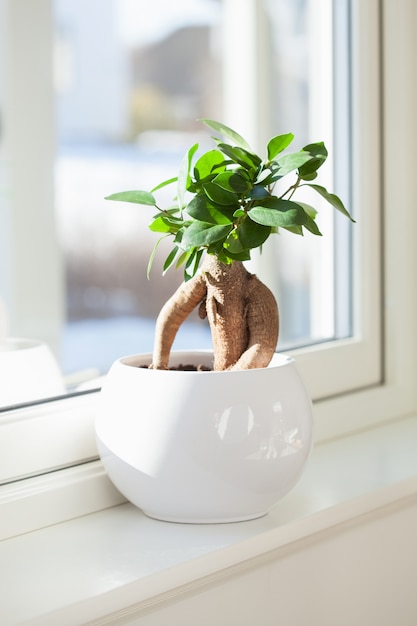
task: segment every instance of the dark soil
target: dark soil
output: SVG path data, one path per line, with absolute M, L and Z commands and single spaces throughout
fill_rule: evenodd
M 172 368 L 171 366 L 169 369 L 171 371 L 212 371 L 212 368 L 209 367 L 201 364 L 196 366 L 197 365 L 187 364 L 180 364 Z M 138 367 L 148 369 L 149 365 L 141 365 Z

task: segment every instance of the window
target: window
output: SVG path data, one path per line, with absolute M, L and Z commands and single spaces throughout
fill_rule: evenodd
M 332 153 L 341 138 L 333 132 L 333 108 L 341 116 L 345 137 L 338 161 L 349 182 L 349 96 L 347 88 L 349 69 L 347 50 L 349 16 L 346 2 L 334 5 L 345 10 L 333 36 L 332 3 L 323 1 L 317 11 L 313 2 L 247 2 L 201 0 L 173 5 L 165 0 L 155 2 L 155 12 L 138 19 L 139 4 L 119 1 L 101 5 L 101 21 L 96 25 L 95 2 L 77 6 L 69 0 L 54 0 L 58 142 L 56 188 L 56 212 L 60 230 L 66 279 L 66 318 L 61 336 L 63 369 L 67 375 L 79 371 L 105 373 L 114 359 L 131 351 L 151 351 L 155 319 L 161 307 L 183 278 L 181 272 L 170 272 L 162 279 L 163 243 L 156 258 L 151 281 L 146 280 L 146 263 L 157 238 L 146 229 L 153 210 L 126 205 L 110 206 L 103 199 L 109 193 L 134 186 L 147 189 L 174 174 L 187 147 L 195 141 L 208 145 L 208 135 L 196 120 L 200 117 L 225 118 L 263 150 L 266 139 L 279 132 L 294 131 L 299 147 L 324 136 Z M 346 240 L 343 259 L 334 245 L 334 217 L 326 205 L 319 220 L 325 236 L 320 242 L 309 236 L 300 241 L 285 232 L 273 239 L 252 265 L 276 294 L 281 310 L 280 350 L 353 335 L 350 299 L 350 227 L 340 220 L 337 241 Z M 211 347 L 208 325 L 195 315 L 180 331 L 175 346 Z M 337 56 L 340 97 L 332 107 L 333 51 Z M 333 268 L 337 259 L 341 259 L 337 293 L 340 303 L 336 308 L 336 292 Z M 328 164 L 327 183 L 333 187 L 332 164 Z M 346 202 L 350 204 L 349 183 L 344 184 Z M 309 40 L 320 42 L 320 46 L 309 46 Z M 240 48 L 238 65 L 234 56 Z
M 316 404 L 316 438 L 322 439 L 415 410 L 415 359 L 413 354 L 417 259 L 413 239 L 415 215 L 411 210 L 413 198 L 409 183 L 416 168 L 414 155 L 416 86 L 411 60 L 416 54 L 412 25 L 417 22 L 413 0 L 405 0 L 396 12 L 387 0 L 349 3 L 322 0 L 314 2 L 308 18 L 312 31 L 320 26 L 321 36 L 314 39 L 316 93 L 311 94 L 318 136 L 322 137 L 325 128 L 335 163 L 335 184 L 340 195 L 348 193 L 358 221 L 351 234 L 336 222 L 328 227 L 335 230 L 331 248 L 316 256 L 319 266 L 326 268 L 335 314 L 326 329 L 318 332 L 319 341 L 294 349 L 297 362 Z M 13 202 L 26 209 L 23 213 L 12 212 L 10 194 L 2 206 L 1 254 L 2 284 L 7 289 L 28 280 L 20 260 L 31 257 L 30 289 L 19 289 L 19 295 L 40 293 L 35 310 L 22 330 L 30 335 L 30 326 L 37 318 L 49 334 L 62 314 L 62 259 L 54 244 L 39 255 L 35 234 L 40 231 L 50 243 L 57 240 L 50 215 L 37 209 L 52 206 L 51 167 L 54 141 L 51 129 L 53 93 L 51 76 L 53 17 L 51 1 L 41 0 L 34 7 L 30 0 L 1 0 L 4 34 L 0 41 L 10 54 L 1 56 L 0 74 L 6 87 L 0 101 L 4 116 L 3 164 L 5 186 L 14 190 Z M 91 394 L 34 409 L 0 413 L 2 433 L 0 457 L 6 466 L 0 477 L 2 481 L 85 460 L 94 454 L 89 404 L 93 404 Z M 265 57 L 263 30 L 271 4 L 239 0 L 239 32 L 235 32 L 231 21 L 227 36 L 231 47 L 245 28 L 247 46 L 237 48 L 258 64 L 247 65 L 252 96 L 271 88 Z M 225 94 L 225 122 L 238 127 L 256 144 L 269 132 L 258 121 L 268 119 L 268 112 L 258 108 L 271 100 L 252 97 L 242 107 L 241 94 L 229 81 L 230 93 Z M 62 90 L 71 78 L 71 58 L 64 27 L 58 40 L 62 62 L 68 67 Z M 333 258 L 333 245 L 344 252 L 352 250 L 352 271 L 327 260 Z M 11 237 L 22 219 L 27 226 L 25 238 L 18 240 L 17 252 L 10 247 Z M 325 88 L 332 95 L 330 107 L 322 110 L 318 103 Z M 36 432 L 41 433 L 35 461 L 31 444 Z M 320 308 L 311 297 L 312 319 L 320 319 Z M 30 101 L 37 123 L 24 113 Z M 350 56 L 350 73 L 340 71 L 346 64 L 343 54 Z M 405 94 L 399 115 L 396 94 Z M 4 277 L 4 267 L 13 266 L 13 277 Z M 224 1 L 230 11 L 238 10 L 232 0 Z M 234 125 L 229 107 L 240 114 Z M 29 305 L 21 301 L 20 311 L 29 311 Z M 32 55 L 21 56 L 21 50 L 34 50 Z M 55 411 L 59 410 L 61 419 L 57 428 Z M 321 82 L 322 76 L 332 76 L 332 81 Z M 22 464 L 12 451 L 19 450 Z M 29 71 L 30 81 L 23 80 Z

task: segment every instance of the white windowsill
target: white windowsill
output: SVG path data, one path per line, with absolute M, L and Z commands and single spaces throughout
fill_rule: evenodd
M 124 616 L 140 614 L 157 604 L 213 581 L 229 576 L 233 570 L 242 571 L 273 552 L 276 559 L 284 551 L 301 549 L 305 538 L 311 540 L 341 524 L 387 507 L 400 506 L 417 498 L 417 417 L 410 417 L 358 434 L 317 446 L 314 450 L 306 472 L 297 487 L 265 517 L 251 522 L 219 525 L 178 525 L 151 520 L 127 503 L 4 540 L 0 544 L 1 583 L 0 623 L 9 626 L 17 624 L 74 626 L 92 621 L 97 624 L 109 614 Z M 91 497 L 100 499 L 101 489 L 111 489 L 98 461 L 85 468 L 92 475 Z M 32 513 L 39 516 L 43 504 L 41 498 Z M 120 496 L 114 491 L 114 503 L 121 502 Z M 40 497 L 35 488 L 33 497 Z M 74 498 L 74 490 L 67 493 Z

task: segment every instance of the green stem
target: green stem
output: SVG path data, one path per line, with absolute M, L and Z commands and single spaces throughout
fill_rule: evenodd
M 290 194 L 288 198 L 288 200 L 290 200 L 299 186 L 301 181 L 301 179 L 298 175 L 297 181 L 284 192 L 280 197 L 280 199 L 283 199 L 286 194 L 290 192 Z

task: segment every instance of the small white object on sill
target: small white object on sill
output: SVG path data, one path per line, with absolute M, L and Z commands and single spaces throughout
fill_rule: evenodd
M 63 378 L 56 360 L 50 348 L 44 342 L 32 339 L 7 337 L 0 343 L 0 406 L 4 407 L 49 397 L 63 395 L 66 391 Z

